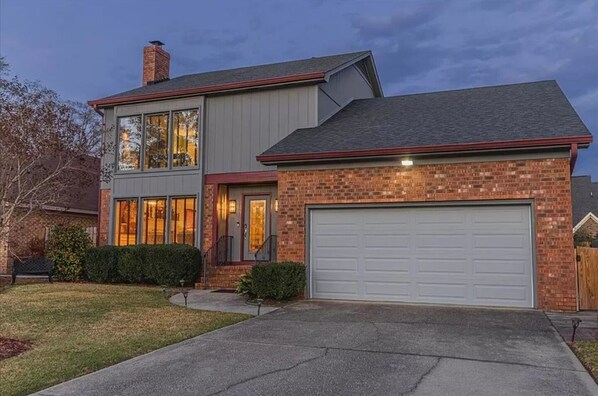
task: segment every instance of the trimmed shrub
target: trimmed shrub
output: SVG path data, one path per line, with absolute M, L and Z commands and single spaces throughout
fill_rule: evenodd
M 131 246 L 124 248 L 118 258 L 117 265 L 117 271 L 119 276 L 123 281 L 131 283 L 151 283 L 148 278 L 146 264 L 148 250 L 152 250 L 146 245 L 138 245 L 136 246 Z
M 114 246 L 102 246 L 88 249 L 85 259 L 85 270 L 88 279 L 95 282 L 106 283 L 116 282 L 120 281 L 117 268 L 120 254 L 121 255 L 124 249 L 125 248 Z
M 235 291 L 237 294 L 246 295 L 250 297 L 254 296 L 253 284 L 253 280 L 252 273 L 250 272 L 241 276 L 238 281 L 235 285 Z
M 201 253 L 196 247 L 180 244 L 173 244 L 169 245 L 155 245 L 147 246 L 145 261 L 146 263 L 146 274 L 148 278 L 160 285 L 166 285 L 173 286 L 178 285 L 180 280 L 183 279 L 187 282 L 195 282 L 200 275 L 201 257 Z
M 59 225 L 52 228 L 49 238 L 46 245 L 46 257 L 54 262 L 53 274 L 57 279 L 67 281 L 74 281 L 80 279 L 84 272 L 83 266 L 86 252 L 92 245 L 92 241 L 84 228 L 79 225 Z
M 252 293 L 261 298 L 269 298 L 277 300 L 286 300 L 297 296 L 304 291 L 306 280 L 305 266 L 299 263 L 289 262 L 271 263 L 255 265 L 252 269 Z

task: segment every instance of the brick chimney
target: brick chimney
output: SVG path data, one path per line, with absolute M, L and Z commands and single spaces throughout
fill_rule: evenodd
M 169 79 L 170 58 L 170 54 L 161 47 L 165 44 L 159 41 L 150 41 L 150 45 L 144 47 L 143 52 L 143 69 L 142 84 L 143 86 L 164 80 Z

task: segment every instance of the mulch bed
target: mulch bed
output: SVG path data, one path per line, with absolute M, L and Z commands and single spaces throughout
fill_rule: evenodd
M 31 349 L 31 344 L 28 342 L 11 339 L 0 337 L 0 360 L 6 359 L 20 354 L 30 349 Z

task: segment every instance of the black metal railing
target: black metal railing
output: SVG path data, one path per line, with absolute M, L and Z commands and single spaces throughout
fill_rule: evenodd
M 204 287 L 208 285 L 209 268 L 212 268 L 228 264 L 232 261 L 232 246 L 233 236 L 220 236 L 217 241 L 203 254 L 202 259 L 203 274 Z
M 262 262 L 275 262 L 277 253 L 277 235 L 270 235 L 258 249 L 255 254 L 255 260 L 256 264 Z

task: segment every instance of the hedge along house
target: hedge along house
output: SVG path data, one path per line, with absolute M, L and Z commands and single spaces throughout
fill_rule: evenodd
M 144 49 L 143 87 L 90 102 L 113 128 L 117 152 L 104 158 L 104 164 L 114 164 L 116 172 L 112 181 L 101 186 L 100 234 L 103 242 L 120 245 L 136 243 L 190 243 L 205 251 L 210 272 L 209 287 L 231 287 L 237 274 L 246 272 L 256 260 L 291 260 L 305 263 L 308 276 L 307 298 L 415 302 L 576 310 L 575 261 L 572 246 L 571 174 L 578 150 L 587 147 L 593 139 L 556 83 L 549 81 L 384 98 L 371 52 L 361 52 L 168 78 L 169 58 L 159 41 Z

